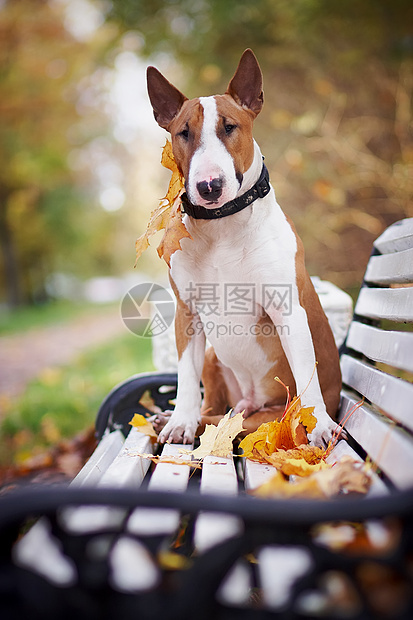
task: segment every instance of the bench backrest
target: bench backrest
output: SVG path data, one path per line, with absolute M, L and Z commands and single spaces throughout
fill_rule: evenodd
M 364 396 L 365 404 L 354 412 L 345 423 L 345 427 L 359 449 L 364 450 L 373 461 L 386 482 L 401 489 L 413 486 L 413 346 L 413 218 L 402 220 L 392 225 L 375 241 L 373 252 L 369 261 L 341 358 L 343 388 L 340 420 L 343 421 L 358 401 Z

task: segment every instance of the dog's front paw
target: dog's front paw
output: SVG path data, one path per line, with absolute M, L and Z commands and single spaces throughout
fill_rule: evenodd
M 309 440 L 311 445 L 323 448 L 327 447 L 334 434 L 337 434 L 341 430 L 339 425 L 335 422 L 332 419 L 325 411 L 315 412 L 317 423 L 315 428 L 309 436 Z
M 158 441 L 161 443 L 174 443 L 189 444 L 193 443 L 196 431 L 199 423 L 196 416 L 180 415 L 178 412 L 174 411 L 169 420 L 158 435 Z
M 168 410 L 157 414 L 153 416 L 150 420 L 151 421 L 154 428 L 155 432 L 159 435 L 170 419 L 173 412 Z

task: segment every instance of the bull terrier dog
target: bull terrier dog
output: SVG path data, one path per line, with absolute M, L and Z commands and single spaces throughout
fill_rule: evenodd
M 170 264 L 170 279 L 177 301 L 175 327 L 178 356 L 178 386 L 175 410 L 157 419 L 160 442 L 191 443 L 198 429 L 206 423 L 217 423 L 231 407 L 234 413 L 243 412 L 246 433 L 255 430 L 261 423 L 280 418 L 285 409 L 286 389 L 274 378 L 278 376 L 293 394 L 301 395 L 302 405 L 314 407 L 317 423 L 309 438 L 313 445 L 327 444 L 337 427 L 333 419 L 339 404 L 341 380 L 338 351 L 328 322 L 305 266 L 303 245 L 292 223 L 277 202 L 260 149 L 253 137 L 253 123 L 263 106 L 262 73 L 255 55 L 248 48 L 243 54 L 225 94 L 188 99 L 153 66 L 147 70 L 148 93 L 157 123 L 170 133 L 175 161 L 185 180 L 186 193 L 182 195 L 183 221 L 192 238 L 181 239 L 181 250 L 173 253 Z M 201 378 L 204 388 L 203 401 L 200 386 Z M 206 340 L 212 345 L 206 351 Z

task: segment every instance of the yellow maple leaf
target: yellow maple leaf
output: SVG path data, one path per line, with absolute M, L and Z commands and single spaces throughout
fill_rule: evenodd
M 204 433 L 200 437 L 200 446 L 190 453 L 193 458 L 202 459 L 209 455 L 220 457 L 229 457 L 233 452 L 233 441 L 243 429 L 243 416 L 241 412 L 236 415 L 231 417 L 231 411 L 222 418 L 217 426 L 213 425 L 206 425 Z
M 279 450 L 275 452 L 267 457 L 267 462 L 274 466 L 279 471 L 288 476 L 293 475 L 305 477 L 310 475 L 315 472 L 329 467 L 323 459 L 325 450 L 321 448 L 304 444 L 289 450 Z
M 255 432 L 248 435 L 241 441 L 240 446 L 244 452 L 243 456 L 264 462 L 266 461 L 266 457 L 272 454 L 277 450 L 290 450 L 300 445 L 308 443 L 307 432 L 311 433 L 315 426 L 317 421 L 313 414 L 314 408 L 301 407 L 301 403 L 300 398 L 296 397 L 289 405 L 281 419 L 262 424 Z M 261 458 L 256 459 L 257 455 L 261 455 Z
M 166 261 L 170 267 L 170 257 L 176 250 L 181 249 L 180 240 L 185 237 L 191 237 L 182 221 L 181 208 L 181 196 L 184 191 L 184 178 L 177 166 L 173 155 L 171 142 L 167 140 L 162 153 L 161 164 L 172 172 L 168 190 L 164 198 L 160 201 L 160 205 L 152 212 L 145 232 L 137 239 L 135 244 L 136 256 L 135 266 L 142 253 L 148 248 L 150 237 L 160 230 L 166 230 L 158 248 L 158 255 Z
M 314 473 L 329 467 L 325 462 L 326 451 L 320 448 L 308 445 L 307 433 L 311 433 L 314 429 L 317 421 L 313 413 L 314 407 L 302 407 L 299 396 L 288 403 L 282 419 L 262 424 L 255 432 L 248 435 L 241 441 L 240 447 L 243 451 L 243 456 L 256 461 L 269 464 L 287 476 L 296 476 L 307 477 Z M 277 486 L 281 486 L 282 479 L 278 478 L 272 483 Z M 311 496 L 319 491 L 312 490 L 309 484 L 308 491 Z M 282 492 L 286 497 L 291 493 L 287 490 Z
M 149 422 L 143 415 L 135 413 L 132 419 L 129 423 L 132 426 L 138 429 L 138 431 L 142 433 L 152 438 L 150 439 L 157 440 L 157 434 L 154 429 L 152 423 Z

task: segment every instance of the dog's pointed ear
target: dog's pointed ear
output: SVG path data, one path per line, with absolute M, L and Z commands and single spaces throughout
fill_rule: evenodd
M 263 92 L 262 88 L 263 84 L 261 69 L 255 56 L 251 49 L 246 49 L 241 58 L 239 64 L 235 73 L 229 84 L 228 88 L 226 92 L 240 105 L 249 109 L 257 116 L 261 110 L 263 105 Z
M 157 123 L 163 128 L 167 130 L 184 103 L 188 99 L 174 86 L 154 67 L 150 66 L 147 70 L 147 84 L 149 97 Z

